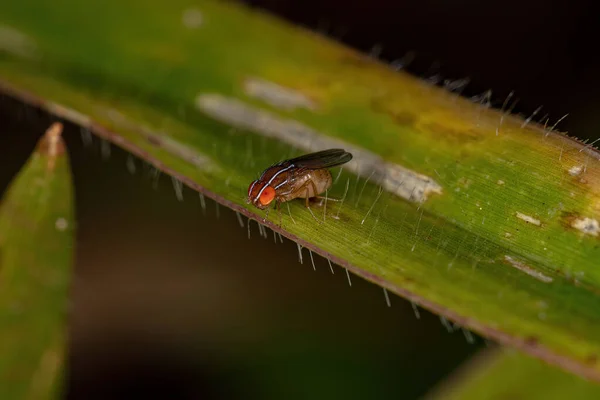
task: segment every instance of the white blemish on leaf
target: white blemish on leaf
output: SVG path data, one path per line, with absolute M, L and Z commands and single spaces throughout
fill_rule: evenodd
M 584 218 L 579 218 L 574 220 L 571 224 L 572 227 L 586 234 L 596 237 L 600 235 L 600 224 L 598 220 L 586 217 L 582 217 Z
M 418 173 L 395 163 L 386 162 L 377 155 L 367 150 L 321 133 L 293 119 L 285 119 L 259 108 L 254 107 L 236 99 L 230 98 L 217 94 L 199 94 L 196 99 L 197 108 L 211 117 L 240 129 L 246 129 L 265 136 L 281 140 L 295 147 L 308 151 L 316 151 L 328 148 L 343 148 L 353 154 L 353 160 L 345 165 L 346 169 L 366 179 L 373 174 L 372 179 L 383 187 L 387 191 L 412 202 L 425 202 L 430 194 L 442 194 L 442 187 L 431 177 Z
M 23 33 L 13 28 L 6 25 L 0 24 L 0 52 L 4 51 L 19 56 L 29 58 L 36 58 L 38 55 L 38 50 L 34 41 Z
M 247 95 L 251 97 L 256 98 L 272 106 L 283 110 L 290 111 L 300 108 L 307 109 L 313 111 L 317 109 L 316 104 L 309 98 L 303 94 L 293 89 L 282 86 L 273 82 L 258 78 L 250 78 L 245 80 L 244 85 L 244 89 Z
M 526 222 L 537 226 L 541 226 L 541 222 L 540 220 L 520 212 L 516 212 L 516 217 Z
M 62 218 L 58 218 L 55 222 L 55 228 L 59 231 L 63 232 L 64 231 L 68 228 L 68 221 L 64 218 L 60 217 Z
M 512 236 L 512 234 L 508 232 L 505 232 L 504 235 L 505 238 L 511 238 Z
M 214 165 L 210 159 L 204 155 L 199 153 L 195 150 L 169 137 L 161 135 L 153 136 L 158 139 L 159 145 L 168 152 L 204 170 L 214 168 Z M 149 138 L 152 136 L 146 136 Z
M 107 115 L 111 121 L 120 127 L 142 135 L 146 140 L 154 145 L 159 147 L 181 159 L 190 163 L 202 170 L 216 169 L 217 167 L 210 158 L 200 153 L 195 149 L 181 143 L 170 137 L 164 132 L 156 132 L 138 122 L 129 120 L 125 115 L 114 109 L 109 109 Z
M 197 29 L 203 24 L 204 20 L 203 15 L 198 9 L 190 8 L 183 11 L 182 17 L 182 22 L 184 26 L 190 29 Z
M 506 183 L 502 180 L 498 180 L 497 183 L 499 185 L 503 185 Z
M 519 270 L 545 283 L 549 283 L 553 281 L 553 278 L 548 276 L 528 265 L 508 255 L 505 255 L 504 258 L 510 265 Z
M 583 166 L 581 165 L 574 165 L 568 170 L 569 174 L 573 176 L 577 176 L 580 175 L 583 170 Z

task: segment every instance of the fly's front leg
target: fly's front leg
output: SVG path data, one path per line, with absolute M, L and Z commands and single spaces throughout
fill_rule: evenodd
M 279 219 L 279 225 L 280 229 L 282 225 L 282 219 L 281 208 L 280 204 L 282 203 L 280 201 L 276 201 L 276 207 L 278 211 Z

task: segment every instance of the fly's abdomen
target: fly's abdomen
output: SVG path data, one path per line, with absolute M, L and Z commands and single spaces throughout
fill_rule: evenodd
M 296 197 L 303 198 L 309 197 L 314 197 L 319 195 L 323 193 L 327 190 L 332 186 L 332 176 L 329 170 L 323 169 L 318 170 L 313 170 L 307 173 L 305 179 L 305 185 L 303 190 L 300 190 Z

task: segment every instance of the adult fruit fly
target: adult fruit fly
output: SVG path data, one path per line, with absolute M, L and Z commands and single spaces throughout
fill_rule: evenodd
M 277 163 L 264 170 L 261 176 L 249 185 L 247 202 L 262 210 L 267 209 L 274 201 L 278 209 L 281 202 L 286 202 L 298 198 L 304 198 L 306 202 L 306 207 L 309 207 L 309 199 L 317 197 L 331 187 L 333 182 L 332 175 L 328 169 L 349 162 L 352 158 L 352 154 L 342 149 L 330 149 L 304 155 Z

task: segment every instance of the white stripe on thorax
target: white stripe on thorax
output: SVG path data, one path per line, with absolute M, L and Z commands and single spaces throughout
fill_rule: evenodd
M 254 187 L 258 181 L 259 180 L 255 180 L 252 184 L 248 192 L 249 194 L 250 197 L 250 193 L 251 194 Z
M 283 181 L 283 182 L 276 186 L 275 188 L 276 190 L 278 189 L 285 184 L 289 182 L 286 181 Z
M 269 186 L 276 177 L 280 174 L 288 170 L 293 167 L 295 166 L 293 165 L 291 165 L 279 171 L 277 171 L 261 189 L 257 195 L 255 199 L 255 201 L 258 201 L 262 193 L 265 189 L 265 188 Z

